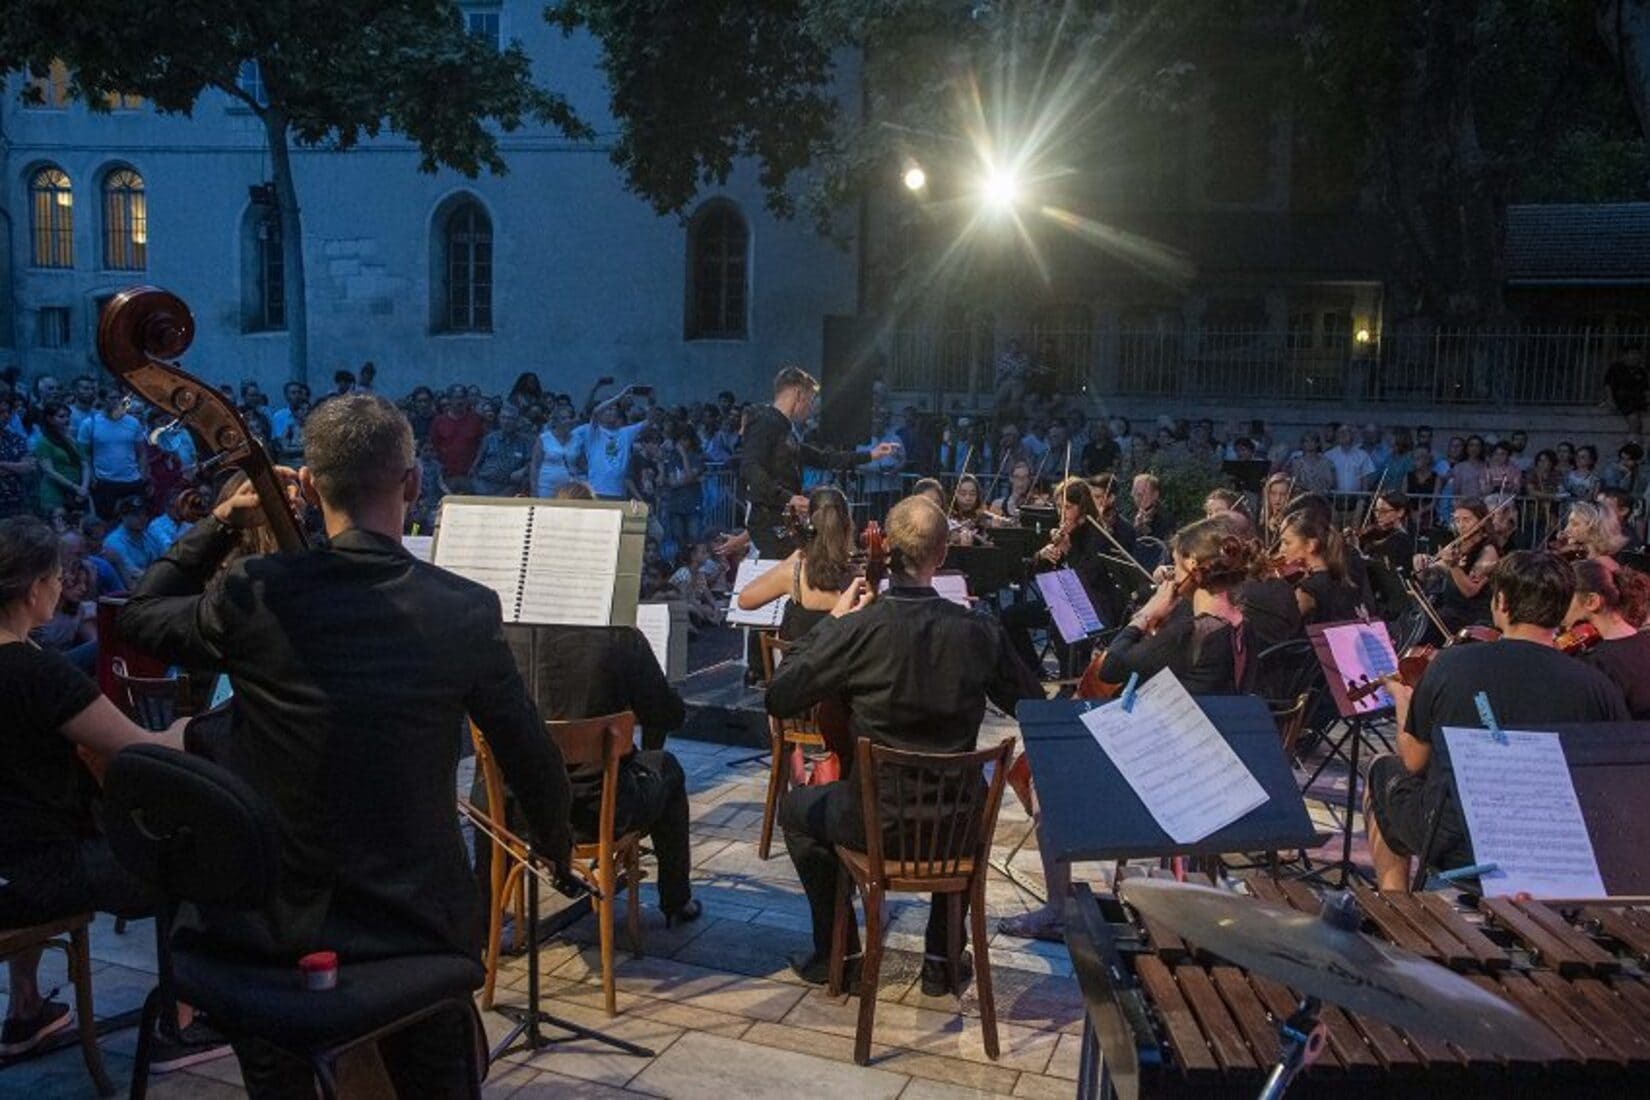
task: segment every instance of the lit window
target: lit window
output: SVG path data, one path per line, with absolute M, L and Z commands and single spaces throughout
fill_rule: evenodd
M 119 169 L 106 174 L 103 189 L 104 234 L 103 247 L 103 266 L 110 270 L 144 270 L 147 265 L 147 237 L 146 198 L 143 178 L 130 169 Z
M 688 339 L 745 339 L 748 334 L 747 297 L 747 278 L 749 235 L 745 221 L 736 207 L 724 200 L 705 204 L 689 225 L 689 287 L 686 333 Z
M 445 330 L 452 332 L 492 332 L 492 271 L 493 245 L 490 219 L 478 202 L 469 200 L 461 203 L 448 216 L 445 227 L 446 269 L 446 303 Z
M 141 109 L 145 103 L 144 98 L 140 95 L 118 92 L 109 92 L 104 94 L 103 99 L 104 104 L 112 111 L 131 111 Z
M 258 60 L 249 60 L 242 63 L 237 79 L 237 85 L 245 94 L 260 106 L 267 106 L 268 100 L 267 91 Z
M 26 108 L 39 109 L 65 109 L 69 102 L 69 74 L 66 66 L 62 61 L 53 59 L 45 76 L 30 76 L 28 83 L 29 92 L 24 96 L 23 104 Z
M 48 165 L 35 172 L 30 181 L 30 196 L 32 260 L 34 266 L 45 268 L 69 268 L 73 266 L 73 193 L 69 178 L 62 170 Z

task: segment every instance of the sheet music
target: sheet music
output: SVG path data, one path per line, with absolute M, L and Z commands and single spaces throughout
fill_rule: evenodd
M 669 604 L 639 604 L 637 610 L 636 626 L 645 636 L 661 670 L 668 678 L 670 674 L 670 651 L 671 617 Z
M 1082 713 L 1081 720 L 1163 830 L 1179 844 L 1195 843 L 1237 820 L 1269 799 L 1263 788 L 1173 673 L 1166 668 L 1137 689 L 1133 713 L 1124 712 L 1121 699 Z
M 1506 731 L 1507 744 L 1497 744 L 1488 730 L 1448 727 L 1443 729 L 1476 862 L 1497 864 L 1497 869 L 1480 876 L 1485 895 L 1529 894 L 1536 898 L 1592 898 L 1606 895 L 1593 846 L 1584 821 L 1559 736 L 1548 732 Z
M 430 562 L 434 540 L 433 536 L 423 535 L 403 535 L 402 540 L 403 547 L 409 551 L 414 557 L 423 562 Z
M 505 622 L 516 622 L 521 593 L 523 555 L 533 509 L 526 507 L 506 507 L 457 504 L 444 504 L 442 508 L 440 537 L 435 548 L 433 563 L 498 592 Z
M 534 506 L 532 531 L 526 561 L 526 582 L 520 597 L 520 622 L 539 624 L 607 626 L 610 622 L 623 520 L 622 512 L 616 509 L 562 508 Z
M 967 608 L 972 607 L 972 602 L 969 595 L 966 576 L 960 573 L 938 573 L 934 576 L 932 586 L 937 594 L 951 602 Z M 879 593 L 887 592 L 892 584 L 886 577 L 879 586 Z
M 769 569 L 781 564 L 777 561 L 751 558 L 740 562 L 728 606 L 727 624 L 772 629 L 778 628 L 789 600 L 787 595 L 749 612 L 738 607 L 738 597 L 745 587 Z
M 1103 629 L 1104 625 L 1075 571 L 1069 567 L 1037 574 L 1036 583 L 1062 640 L 1068 644 L 1075 643 Z
M 1343 682 L 1362 683 L 1365 679 L 1374 680 L 1397 671 L 1398 667 L 1397 657 L 1384 625 L 1376 623 L 1349 623 L 1325 628 L 1323 633 Z M 1357 701 L 1355 706 L 1359 714 L 1392 706 L 1393 702 L 1385 688 Z

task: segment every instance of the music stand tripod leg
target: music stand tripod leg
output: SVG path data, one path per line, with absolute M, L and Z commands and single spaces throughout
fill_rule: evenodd
M 1260 1094 L 1261 1100 L 1278 1100 L 1283 1096 L 1296 1074 L 1314 1062 L 1320 1054 L 1327 1039 L 1327 1028 L 1317 1020 L 1322 1003 L 1317 998 L 1308 996 L 1302 1000 L 1294 1013 L 1279 1026 L 1282 1049 L 1278 1060 L 1267 1079 Z
M 535 1052 L 556 1044 L 577 1039 L 589 1039 L 633 1056 L 651 1058 L 655 1051 L 543 1011 L 541 1007 L 539 965 L 538 878 L 531 872 L 524 875 L 528 895 L 528 983 L 526 1006 L 495 1006 L 494 1011 L 514 1021 L 514 1025 L 489 1055 L 493 1063 L 518 1049 Z M 542 1034 L 544 1024 L 567 1035 L 550 1039 Z
M 989 866 L 1013 885 L 1030 896 L 1039 903 L 1046 903 L 1048 897 L 1044 891 L 1040 891 L 1030 882 L 1013 869 L 1012 861 L 1023 848 L 1037 826 L 1034 818 L 1029 828 L 1002 859 L 989 861 Z

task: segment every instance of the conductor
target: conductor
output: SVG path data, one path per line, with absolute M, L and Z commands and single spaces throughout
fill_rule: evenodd
M 744 433 L 740 469 L 741 492 L 748 508 L 747 527 L 762 559 L 784 558 L 793 548 L 785 545 L 782 530 L 787 508 L 805 516 L 808 498 L 802 494 L 802 466 L 830 469 L 847 469 L 887 457 L 898 451 L 898 443 L 886 442 L 868 450 L 851 451 L 826 449 L 801 441 L 798 430 L 812 412 L 819 390 L 819 382 L 799 366 L 782 368 L 774 378 L 774 403 L 757 411 Z

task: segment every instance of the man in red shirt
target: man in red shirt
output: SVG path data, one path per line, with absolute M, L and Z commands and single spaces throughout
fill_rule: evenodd
M 481 416 L 473 410 L 471 398 L 463 385 L 455 384 L 448 389 L 446 408 L 433 419 L 429 436 L 441 464 L 444 479 L 449 486 L 460 491 L 467 491 L 469 474 L 486 432 L 486 426 Z

